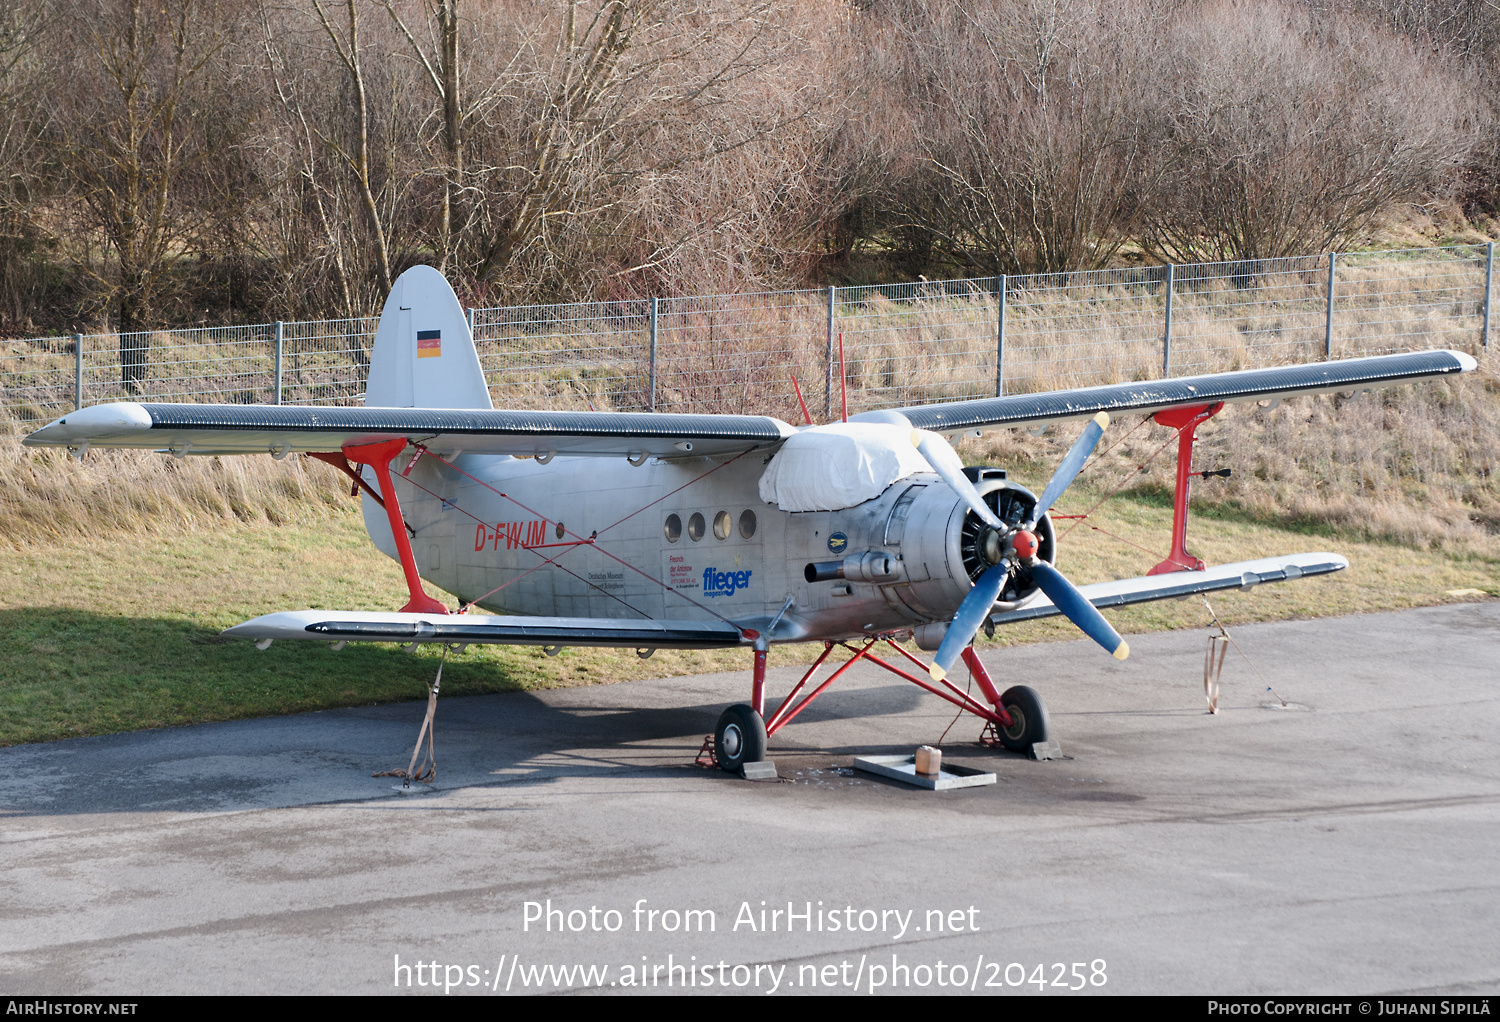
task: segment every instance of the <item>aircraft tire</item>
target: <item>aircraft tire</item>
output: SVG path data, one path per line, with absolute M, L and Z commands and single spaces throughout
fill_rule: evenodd
M 1011 728 L 998 728 L 1002 744 L 1011 751 L 1026 753 L 1030 751 L 1032 745 L 1050 739 L 1050 724 L 1045 704 L 1039 694 L 1029 686 L 1020 685 L 1009 688 L 1001 695 L 1001 704 L 1012 718 L 1015 725 Z
M 715 732 L 715 756 L 721 769 L 731 773 L 739 773 L 746 763 L 763 761 L 765 757 L 767 738 L 764 721 L 749 704 L 735 704 L 725 709 L 719 718 Z

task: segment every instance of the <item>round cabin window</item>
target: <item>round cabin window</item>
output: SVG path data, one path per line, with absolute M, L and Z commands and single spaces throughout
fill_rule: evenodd
M 696 542 L 703 538 L 705 531 L 705 520 L 702 514 L 696 512 L 691 515 L 688 524 L 688 532 L 690 539 Z
M 680 517 L 674 513 L 667 517 L 664 524 L 664 533 L 665 537 L 669 543 L 676 543 L 680 539 L 682 531 L 682 523 Z
M 751 539 L 755 534 L 757 526 L 756 516 L 752 510 L 747 509 L 741 515 L 739 519 L 739 532 L 741 537 L 746 540 Z
M 716 514 L 714 521 L 714 534 L 716 538 L 721 541 L 727 540 L 732 530 L 732 521 L 727 511 L 722 510 Z

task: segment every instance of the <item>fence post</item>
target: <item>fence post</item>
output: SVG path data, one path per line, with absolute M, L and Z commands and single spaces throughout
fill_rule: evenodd
M 1331 360 L 1333 315 L 1334 305 L 1335 269 L 1336 255 L 1330 251 L 1328 261 L 1328 269 L 1326 307 L 1325 340 L 1325 360 Z
M 474 336 L 476 312 L 475 307 L 470 307 L 466 309 L 466 321 L 472 340 Z
M 274 373 L 275 377 L 274 390 L 274 404 L 280 406 L 283 402 L 283 361 L 284 339 L 284 321 L 276 321 L 274 337 Z
M 828 286 L 827 293 L 826 340 L 825 349 L 825 406 L 823 416 L 825 421 L 831 417 L 831 398 L 834 368 L 834 347 L 835 286 Z
M 1494 242 L 1487 243 L 1484 307 L 1482 334 L 1482 348 L 1487 351 L 1490 333 L 1490 319 Z
M 656 411 L 656 385 L 658 346 L 658 323 L 659 299 L 653 296 L 650 307 L 649 334 L 648 404 L 648 410 L 652 412 Z
M 1168 264 L 1166 279 L 1166 297 L 1163 342 L 1163 378 L 1170 377 L 1173 297 L 1175 285 L 1175 264 Z
M 1007 315 L 1006 303 L 1007 289 L 1007 275 L 1002 274 L 997 277 L 997 287 L 996 291 L 998 310 L 996 397 L 1003 397 L 1004 373 L 1004 361 Z
M 82 406 L 83 374 L 83 337 L 82 333 L 76 333 L 74 337 L 75 347 L 75 378 L 74 382 L 75 398 L 75 410 L 80 410 Z

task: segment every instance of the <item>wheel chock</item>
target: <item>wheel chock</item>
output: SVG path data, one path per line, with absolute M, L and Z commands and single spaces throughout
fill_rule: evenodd
M 753 781 L 766 780 L 777 780 L 778 774 L 774 761 L 768 760 L 754 762 L 748 762 L 743 765 L 741 772 L 744 779 Z
M 1036 761 L 1055 760 L 1060 760 L 1064 758 L 1058 742 L 1054 740 L 1044 742 L 1034 743 L 1031 747 L 1031 757 Z

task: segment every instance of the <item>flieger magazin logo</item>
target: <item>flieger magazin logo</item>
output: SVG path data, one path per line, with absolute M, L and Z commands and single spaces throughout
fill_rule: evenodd
M 703 593 L 710 597 L 733 595 L 739 589 L 747 588 L 752 571 L 740 571 L 722 572 L 710 566 L 703 574 Z
M 835 532 L 830 535 L 827 542 L 827 546 L 829 551 L 834 554 L 842 554 L 846 551 L 848 544 L 848 537 L 842 532 Z

